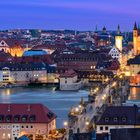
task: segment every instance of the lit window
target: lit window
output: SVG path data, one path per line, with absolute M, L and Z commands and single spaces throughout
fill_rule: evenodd
M 2 138 L 5 139 L 6 138 L 6 134 L 4 133 L 3 132 Z
M 10 134 L 7 135 L 10 140 Z

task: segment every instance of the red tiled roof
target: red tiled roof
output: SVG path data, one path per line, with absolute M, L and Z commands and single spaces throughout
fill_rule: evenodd
M 21 41 L 14 39 L 4 39 L 0 38 L 0 41 L 4 40 L 9 46 L 10 47 L 12 47 L 16 45 L 17 46 L 23 43 L 21 42 L 23 41 Z
M 9 116 L 11 116 L 11 118 L 10 122 L 7 123 L 10 123 L 15 123 L 14 121 L 14 117 L 16 116 L 20 116 L 18 121 L 17 123 L 23 123 L 22 121 L 22 117 L 25 116 L 27 116 L 27 121 L 24 123 L 48 123 L 55 119 L 56 117 L 56 115 L 52 112 L 45 106 L 41 104 L 0 104 L 0 117 L 3 116 L 4 116 L 4 118 L 2 122 L 2 123 L 6 123 L 8 122 L 6 121 L 6 117 Z M 35 120 L 32 122 L 30 122 L 30 118 L 31 116 L 35 116 Z M 50 115 L 47 114 L 52 114 L 51 118 Z
M 77 75 L 75 71 L 71 69 L 72 70 L 69 70 L 64 73 L 59 76 L 61 77 L 73 77 Z
M 48 55 L 40 56 L 29 56 L 19 57 L 15 57 L 13 58 L 13 62 L 28 62 L 26 63 L 31 62 L 42 62 L 50 64 L 53 64 L 51 57 L 51 55 L 47 54 Z
M 48 44 L 42 44 L 40 45 L 35 46 L 31 49 L 55 49 L 53 50 L 58 49 L 58 50 L 61 49 L 65 49 L 66 47 L 66 45 L 64 44 L 52 44 L 54 45 Z
M 8 53 L 3 52 L 5 51 L 0 51 L 0 62 L 5 62 L 11 60 L 12 60 L 12 56 Z
M 111 64 L 111 66 L 107 69 L 110 70 L 118 70 L 120 67 L 120 62 L 119 64 L 118 60 L 114 59 Z

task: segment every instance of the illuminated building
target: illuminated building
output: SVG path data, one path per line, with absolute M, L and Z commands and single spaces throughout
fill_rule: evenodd
M 123 38 L 120 32 L 120 26 L 118 24 L 118 31 L 116 36 L 115 37 L 115 46 L 120 50 L 118 51 L 122 52 L 122 42 Z
M 109 54 L 113 59 L 117 59 L 121 64 L 122 56 L 122 55 L 119 49 L 115 46 L 113 47 L 112 47 L 109 53 Z
M 18 83 L 23 84 L 31 82 L 40 82 L 44 83 L 47 82 L 47 73 L 46 66 L 45 64 L 40 62 L 41 63 L 35 63 L 31 62 L 33 63 L 0 63 L 0 83 Z
M 17 57 L 21 57 L 24 51 L 24 50 L 19 44 L 15 44 L 12 48 L 11 46 L 9 53 L 14 57 L 16 56 Z
M 21 57 L 24 51 L 24 50 L 17 41 L 13 40 L 15 41 L 8 39 L 10 40 L 6 39 L 8 40 L 1 40 L 0 43 L 0 50 L 2 50 L 7 53 L 10 53 L 13 57 L 18 56 L 16 57 Z
M 78 90 L 82 87 L 82 83 L 79 79 L 78 81 L 78 76 L 76 72 L 72 70 L 69 70 L 64 73 L 60 75 L 60 90 L 70 90 L 68 91 L 73 90 Z
M 128 60 L 127 65 L 130 75 L 128 76 L 132 76 L 130 78 L 130 81 L 131 85 L 139 85 L 140 81 L 140 55 L 136 56 L 135 58 L 131 59 Z
M 129 67 L 130 75 L 133 76 L 134 76 L 140 73 L 140 55 L 136 56 L 135 58 L 131 59 L 128 60 L 127 65 Z
M 42 139 L 46 138 L 50 132 L 52 130 L 56 129 L 56 115 L 45 106 L 44 106 L 41 104 L 0 104 L 0 140 L 15 140 L 20 137 L 24 135 L 30 137 L 30 140 Z
M 131 128 L 139 128 L 140 124 L 139 117 L 139 110 L 140 108 L 135 105 L 136 106 L 111 106 L 106 108 L 106 109 L 100 118 L 97 122 L 96 125 L 97 129 L 96 132 L 99 133 L 111 133 L 109 132 L 113 129 Z
M 95 46 L 97 47 L 106 46 L 110 46 L 111 41 L 111 37 L 110 34 L 107 33 L 106 27 L 103 27 L 102 32 L 100 33 L 97 32 L 97 28 L 96 26 L 96 31 L 94 33 L 94 38 Z
M 134 55 L 136 55 L 140 54 L 140 37 L 139 32 L 140 28 L 139 30 L 137 27 L 136 21 L 134 26 L 133 33 L 133 41 L 134 51 Z

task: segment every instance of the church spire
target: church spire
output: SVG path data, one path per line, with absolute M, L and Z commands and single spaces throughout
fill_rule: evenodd
M 98 33 L 98 28 L 96 24 L 95 29 L 95 33 Z
M 119 36 L 120 33 L 120 25 L 118 23 L 118 29 L 117 32 Z
M 134 30 L 137 30 L 137 23 L 135 22 L 134 26 Z

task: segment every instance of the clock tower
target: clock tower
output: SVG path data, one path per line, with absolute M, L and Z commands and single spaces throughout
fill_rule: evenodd
M 120 31 L 120 26 L 118 24 L 118 28 L 117 35 L 115 37 L 115 44 L 116 48 L 118 48 L 121 53 L 122 51 L 122 42 L 123 38 Z

